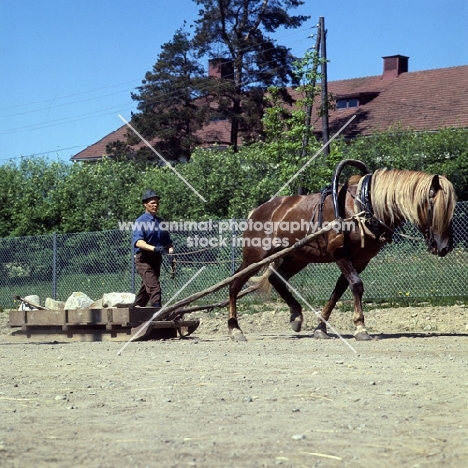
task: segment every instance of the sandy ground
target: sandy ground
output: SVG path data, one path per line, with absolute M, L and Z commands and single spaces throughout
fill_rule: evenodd
M 122 342 L 12 342 L 5 312 L 1 314 L 0 347 L 0 466 L 7 467 L 390 467 L 468 467 L 468 314 L 464 307 L 425 307 L 370 310 L 366 314 L 368 328 L 378 339 L 368 342 L 357 342 L 352 338 L 351 313 L 334 313 L 332 324 L 344 335 L 345 342 L 338 338 L 324 341 L 314 340 L 310 335 L 316 320 L 310 314 L 305 329 L 298 335 L 289 330 L 288 315 L 282 307 L 273 307 L 270 311 L 240 317 L 248 342 L 231 342 L 227 336 L 226 315 L 211 316 L 200 314 L 202 322 L 197 331 L 187 339 L 133 342 L 118 356 Z

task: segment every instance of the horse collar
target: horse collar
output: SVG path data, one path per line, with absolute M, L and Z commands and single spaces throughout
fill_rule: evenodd
M 371 200 L 371 190 L 372 174 L 365 174 L 362 180 L 359 196 L 359 202 L 361 205 L 362 210 L 366 211 L 366 215 L 370 215 L 373 216 L 373 210 Z
M 357 211 L 363 211 L 366 224 L 373 235 L 377 238 L 384 242 L 391 242 L 392 240 L 393 231 L 389 228 L 381 221 L 375 217 L 372 205 L 371 193 L 372 179 L 373 174 L 370 173 L 363 176 L 360 183 L 359 190 L 357 194 L 357 199 L 360 209 Z

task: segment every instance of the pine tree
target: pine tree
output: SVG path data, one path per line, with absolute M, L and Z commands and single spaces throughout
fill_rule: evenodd
M 244 139 L 253 139 L 261 130 L 260 122 L 264 106 L 263 93 L 270 86 L 282 87 L 295 81 L 291 71 L 294 59 L 288 48 L 277 44 L 270 34 L 281 28 L 298 28 L 309 16 L 290 16 L 290 10 L 304 4 L 302 0 L 193 0 L 202 7 L 196 22 L 194 44 L 200 54 L 215 58 L 229 59 L 232 67 L 233 75 L 232 80 L 224 80 L 223 86 L 213 91 L 218 93 L 218 100 L 220 104 L 220 110 L 231 121 L 231 146 L 237 151 L 240 132 Z
M 152 141 L 153 146 L 168 160 L 175 161 L 181 161 L 188 160 L 192 151 L 200 142 L 196 135 L 196 131 L 200 129 L 206 121 L 209 109 L 209 105 L 204 88 L 206 77 L 204 69 L 197 60 L 191 41 L 187 32 L 179 29 L 171 41 L 162 45 L 160 54 L 151 72 L 147 72 L 141 86 L 137 88 L 138 93 L 132 93 L 132 99 L 138 101 L 137 112 L 132 115 L 132 123 L 145 139 Z M 138 137 L 130 135 L 129 143 L 134 144 L 138 142 Z M 147 156 L 151 156 L 146 147 L 139 150 Z

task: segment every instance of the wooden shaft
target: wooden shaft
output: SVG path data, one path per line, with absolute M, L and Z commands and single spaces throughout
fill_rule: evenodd
M 163 319 L 173 312 L 209 294 L 217 291 L 228 285 L 238 278 L 245 276 L 266 264 L 285 256 L 294 250 L 298 250 L 315 238 L 329 231 L 329 229 L 322 228 L 320 230 L 310 234 L 293 245 L 265 258 L 265 259 L 253 264 L 220 282 L 200 292 L 193 294 L 190 296 L 177 302 L 173 305 L 162 309 L 158 312 L 155 313 L 152 319 L 154 321 Z

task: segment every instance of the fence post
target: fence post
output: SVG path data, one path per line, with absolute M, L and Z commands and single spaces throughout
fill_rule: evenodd
M 52 268 L 52 298 L 57 301 L 57 235 L 55 231 L 52 238 L 53 240 Z
M 133 236 L 131 231 L 130 240 L 130 261 L 131 281 L 131 292 L 135 294 L 135 268 L 134 255 L 134 251 L 133 242 L 132 244 Z
M 234 231 L 233 227 L 234 225 L 232 217 L 230 220 L 231 231 L 232 233 L 231 238 L 231 275 L 233 275 L 234 274 L 236 270 L 236 266 L 235 262 L 236 258 L 236 243 L 237 231 L 235 234 Z

